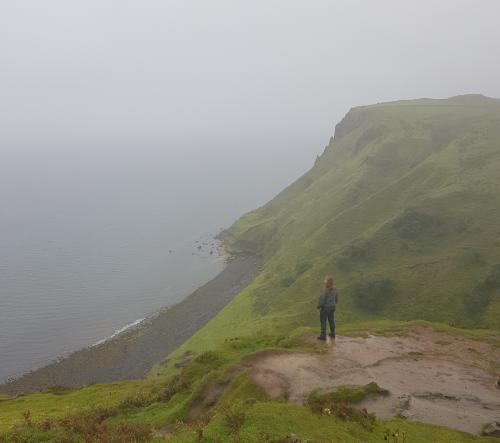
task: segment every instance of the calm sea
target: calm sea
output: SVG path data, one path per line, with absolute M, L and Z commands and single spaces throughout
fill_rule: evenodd
M 184 137 L 160 142 L 71 144 L 54 146 L 0 146 L 0 381 L 46 364 L 58 357 L 82 347 L 92 345 L 162 308 L 178 301 L 219 272 L 223 266 L 214 251 L 213 236 L 247 210 L 261 205 L 311 166 L 324 141 L 313 136 L 290 134 L 282 137 L 260 136 L 224 136 Z

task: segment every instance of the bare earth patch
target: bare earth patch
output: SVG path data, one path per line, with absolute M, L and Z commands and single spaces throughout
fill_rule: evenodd
M 385 397 L 369 397 L 355 405 L 376 414 L 379 418 L 384 419 L 399 414 L 411 420 L 445 426 L 472 433 L 479 433 L 484 424 L 500 419 L 500 390 L 496 386 L 497 375 L 495 371 L 500 363 L 500 349 L 486 343 L 435 332 L 427 328 L 416 328 L 404 337 L 369 336 L 365 338 L 337 337 L 336 342 L 330 341 L 325 344 L 325 354 L 264 353 L 258 359 L 256 355 L 249 364 L 253 381 L 272 397 L 285 397 L 295 403 L 304 403 L 310 391 L 317 389 L 321 392 L 329 392 L 342 385 L 364 385 L 373 381 L 391 393 Z

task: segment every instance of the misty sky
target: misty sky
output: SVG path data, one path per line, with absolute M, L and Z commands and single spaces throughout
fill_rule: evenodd
M 54 141 L 159 138 L 186 133 L 255 132 L 314 132 L 323 134 L 326 142 L 335 124 L 351 106 L 404 98 L 445 97 L 468 92 L 500 97 L 500 0 L 364 1 L 283 1 L 95 0 L 0 0 L 0 146 L 20 143 L 49 143 Z

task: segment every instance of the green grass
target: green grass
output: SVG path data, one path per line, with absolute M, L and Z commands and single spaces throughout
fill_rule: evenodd
M 3 399 L 0 403 L 0 433 L 8 429 L 13 425 L 23 423 L 22 414 L 26 411 L 30 412 L 32 420 L 41 421 L 50 417 L 62 417 L 67 414 L 97 405 L 104 407 L 110 407 L 115 406 L 128 397 L 136 395 L 146 389 L 146 383 L 142 381 L 126 381 L 106 384 L 94 384 L 81 389 L 69 391 L 65 394 L 39 393 Z
M 340 386 L 330 393 L 324 394 L 318 393 L 317 391 L 313 391 L 309 396 L 308 403 L 320 403 L 329 402 L 351 404 L 356 404 L 363 400 L 368 396 L 373 395 L 380 395 L 384 396 L 388 394 L 388 391 L 381 388 L 374 382 L 368 384 L 363 386 Z
M 377 422 L 373 430 L 367 430 L 360 426 L 356 422 L 346 421 L 333 417 L 315 414 L 305 407 L 275 402 L 257 402 L 244 410 L 245 420 L 239 432 L 239 442 L 244 443 L 263 443 L 285 437 L 292 433 L 309 442 L 321 443 L 340 442 L 346 443 L 373 442 L 384 442 L 383 436 L 386 431 L 399 429 L 401 435 L 403 430 L 407 435 L 407 442 L 459 443 L 472 442 L 495 442 L 494 438 L 477 437 L 444 428 L 399 420 L 394 420 L 383 422 Z M 215 441 L 231 443 L 228 426 L 220 419 L 214 419 L 206 428 L 204 434 L 206 442 Z M 174 439 L 173 442 L 195 442 L 194 438 L 188 439 L 184 437 L 178 440 Z
M 242 442 L 258 442 L 258 436 L 263 433 L 275 438 L 283 437 L 292 432 L 306 440 L 316 442 L 383 442 L 383 435 L 386 429 L 405 431 L 408 436 L 407 441 L 424 442 L 470 442 L 474 441 L 493 442 L 493 439 L 475 438 L 469 435 L 433 426 L 425 426 L 415 423 L 397 420 L 377 424 L 373 431 L 368 431 L 354 423 L 326 416 L 314 414 L 303 407 L 285 404 L 268 402 L 256 404 L 247 414 L 247 420 L 240 433 Z
M 238 300 L 238 310 L 248 321 L 235 320 L 230 329 L 241 335 L 255 318 L 264 315 L 275 325 L 287 327 L 286 323 L 312 322 L 313 316 L 303 309 L 313 305 L 323 274 L 334 273 L 343 299 L 340 320 L 347 322 L 384 318 L 405 320 L 419 318 L 467 327 L 500 328 L 500 293 L 498 287 L 487 291 L 475 291 L 500 262 L 500 237 L 497 221 L 500 217 L 500 126 L 500 101 L 478 97 L 460 97 L 447 100 L 424 100 L 392 103 L 354 108 L 338 126 L 336 135 L 313 168 L 266 205 L 241 218 L 230 230 L 237 242 L 265 255 L 266 265 L 263 276 L 248 290 L 246 300 Z M 300 274 L 295 271 L 301 262 L 308 264 Z M 381 289 L 380 296 L 370 296 L 377 288 Z M 261 319 L 255 327 L 265 327 Z M 374 291 L 362 291 L 373 286 Z M 228 316 L 236 314 L 232 309 Z
M 387 421 L 376 421 L 371 429 L 361 426 L 357 421 L 340 419 L 336 417 L 313 412 L 310 408 L 267 399 L 262 391 L 250 383 L 246 374 L 240 374 L 233 382 L 219 401 L 216 409 L 212 411 L 211 420 L 203 426 L 203 442 L 224 442 L 233 443 L 236 434 L 240 442 L 264 443 L 278 440 L 292 433 L 309 442 L 381 442 L 386 430 L 406 432 L 408 442 L 495 442 L 492 438 L 478 437 L 445 428 L 395 419 Z M 178 435 L 171 442 L 198 442 L 194 427 L 189 428 L 182 426 Z M 228 418 L 228 413 L 230 418 L 235 416 L 244 418 L 241 422 Z M 365 394 L 375 391 L 372 387 L 365 387 Z M 347 397 L 354 401 L 352 390 Z
M 353 108 L 336 128 L 336 133 L 313 168 L 264 206 L 243 216 L 226 233 L 234 250 L 248 250 L 264 256 L 263 272 L 213 319 L 167 358 L 167 363 L 155 366 L 146 380 L 87 386 L 78 390 L 53 389 L 49 392 L 15 397 L 0 396 L 0 432 L 8 442 L 65 441 L 81 441 L 84 434 L 57 421 L 69 417 L 105 438 L 133 438 L 133 429 L 146 433 L 152 427 L 170 435 L 170 442 L 232 442 L 238 437 L 240 442 L 272 442 L 294 432 L 307 442 L 381 442 L 387 429 L 405 431 L 408 442 L 481 442 L 496 441 L 429 425 L 394 419 L 383 423 L 360 416 L 345 420 L 313 412 L 311 408 L 272 401 L 250 381 L 242 367 L 204 418 L 192 423 L 185 422 L 187 412 L 205 385 L 222 380 L 227 370 L 250 354 L 268 349 L 292 352 L 321 352 L 316 346 L 304 344 L 303 336 L 317 332 L 318 322 L 315 306 L 324 274 L 334 274 L 341 299 L 336 314 L 339 335 L 406 335 L 411 328 L 430 327 L 437 331 L 500 345 L 500 174 L 500 101 L 479 96 L 465 96 L 442 100 L 421 99 Z M 332 403 L 353 403 L 371 392 L 371 387 L 342 388 L 332 395 Z M 182 370 L 173 365 L 189 350 L 194 359 Z M 56 420 L 53 429 L 41 429 L 41 421 Z M 29 410 L 29 424 L 22 415 Z
M 23 412 L 30 411 L 30 420 L 36 424 L 48 418 L 60 419 L 72 414 L 82 415 L 85 423 L 85 412 L 93 407 L 110 408 L 109 417 L 104 422 L 108 429 L 121 426 L 138 426 L 174 430 L 174 442 L 196 442 L 199 423 L 183 423 L 188 407 L 195 401 L 200 390 L 211 380 L 222 379 L 228 369 L 249 354 L 268 349 L 290 352 L 321 352 L 319 347 L 305 343 L 303 337 L 311 334 L 315 329 L 301 326 L 286 336 L 250 337 L 224 341 L 214 350 L 197 354 L 189 364 L 181 370 L 165 367 L 145 381 L 127 382 L 89 386 L 79 390 L 64 391 L 59 389 L 55 393 L 40 393 L 3 400 L 0 404 L 0 435 L 16 424 L 23 425 Z M 223 441 L 232 442 L 235 434 L 228 422 L 228 417 L 244 417 L 238 429 L 240 441 L 263 442 L 262 438 L 276 439 L 294 433 L 309 441 L 379 441 L 386 428 L 405 430 L 413 441 L 422 441 L 432 435 L 439 442 L 448 439 L 459 442 L 490 441 L 454 431 L 428 425 L 393 420 L 388 422 L 376 422 L 363 425 L 363 417 L 352 417 L 346 420 L 318 415 L 307 408 L 269 400 L 261 389 L 252 384 L 244 367 L 240 368 L 214 406 L 206 411 L 209 417 L 208 424 L 202 425 L 205 441 Z M 462 330 L 445 325 L 419 321 L 404 322 L 388 321 L 342 325 L 340 329 L 342 334 L 357 336 L 370 333 L 389 335 L 402 335 L 416 327 L 431 327 L 437 330 L 480 340 L 491 340 L 493 331 L 475 330 Z M 384 394 L 374 384 L 361 387 L 341 387 L 328 397 L 335 403 L 356 403 L 368 395 Z M 48 431 L 35 427 L 21 426 L 18 432 L 33 439 L 11 441 L 51 441 L 54 436 L 67 434 L 66 428 L 57 427 Z M 333 434 L 340 440 L 329 440 Z M 173 390 L 169 386 L 179 386 Z M 159 436 L 155 441 L 163 441 Z M 78 434 L 71 434 L 73 439 Z

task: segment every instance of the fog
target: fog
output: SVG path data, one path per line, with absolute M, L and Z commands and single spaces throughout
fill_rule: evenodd
M 57 357 L 97 342 L 179 300 L 218 273 L 223 265 L 212 237 L 247 211 L 262 205 L 313 165 L 343 115 L 353 106 L 406 98 L 444 97 L 471 92 L 500 97 L 499 17 L 500 4 L 497 0 L 443 1 L 283 1 L 51 0 L 0 0 L 0 269 L 0 380 L 43 365 Z
M 221 1 L 31 0 L 3 0 L 0 5 L 0 147 L 7 149 L 23 144 L 114 140 L 158 140 L 190 134 L 234 134 L 309 133 L 326 142 L 336 121 L 352 106 L 396 99 L 423 97 L 444 97 L 468 92 L 500 97 L 499 25 L 500 4 L 497 0 L 443 1 L 290 1 Z

